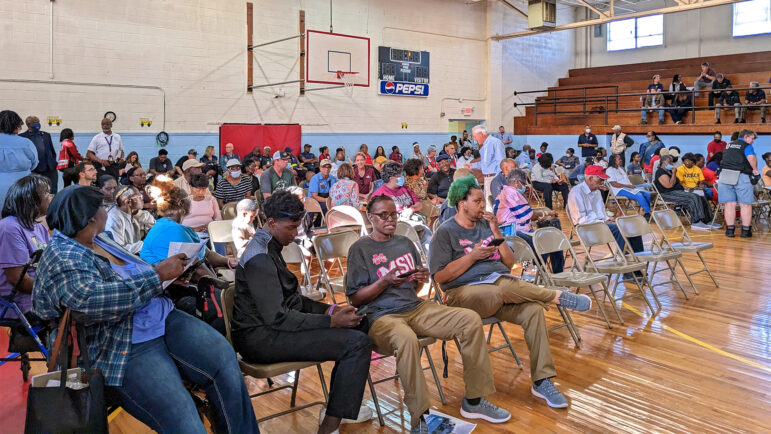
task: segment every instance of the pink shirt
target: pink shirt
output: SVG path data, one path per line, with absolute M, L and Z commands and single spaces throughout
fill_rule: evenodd
M 392 198 L 396 206 L 397 212 L 410 207 L 419 202 L 418 197 L 409 188 L 402 186 L 395 190 L 390 188 L 387 184 L 384 184 L 374 192 L 372 196 L 384 195 Z
M 212 196 L 206 196 L 204 200 L 200 201 L 191 200 L 190 213 L 183 219 L 182 224 L 191 228 L 196 228 L 200 226 L 205 226 L 213 221 L 222 219 L 220 210 L 216 199 Z
M 498 203 L 496 212 L 496 216 L 501 226 L 515 224 L 517 232 L 524 232 L 528 233 L 532 231 L 530 224 L 533 212 L 526 198 L 515 188 L 508 185 L 504 185 L 501 192 L 496 199 Z

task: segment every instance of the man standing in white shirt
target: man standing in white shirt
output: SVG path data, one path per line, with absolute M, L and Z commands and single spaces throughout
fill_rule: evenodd
M 117 163 L 122 159 L 124 155 L 121 136 L 112 132 L 112 121 L 105 117 L 101 122 L 102 132 L 93 137 L 88 147 L 86 158 L 94 163 L 94 166 L 100 171 L 111 175 L 120 180 L 119 169 Z
M 491 193 L 490 186 L 493 179 L 501 170 L 500 163 L 506 157 L 503 142 L 496 137 L 490 136 L 485 127 L 480 124 L 472 128 L 472 136 L 480 147 L 480 162 L 479 166 L 482 172 L 484 179 L 484 193 L 487 203 Z M 488 202 L 487 207 L 491 210 L 492 204 Z
M 584 171 L 585 180 L 570 190 L 567 203 L 568 215 L 574 225 L 598 222 L 605 222 L 610 229 L 619 247 L 624 248 L 625 242 L 612 218 L 608 217 L 602 196 L 599 189 L 609 177 L 601 166 L 595 165 L 588 165 Z M 643 250 L 643 245 L 641 237 L 631 237 L 629 241 L 634 252 L 639 252 Z

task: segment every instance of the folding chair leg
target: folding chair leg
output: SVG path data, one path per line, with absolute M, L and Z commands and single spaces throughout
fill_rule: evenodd
M 655 316 L 656 312 L 661 309 L 661 305 L 655 292 L 649 282 L 648 287 L 651 292 L 656 303 L 659 309 L 655 309 L 648 299 L 644 291 L 644 288 L 647 281 L 645 276 L 639 277 L 634 273 L 632 273 L 633 280 L 637 287 L 642 297 L 650 309 L 653 316 Z
M 505 340 L 510 351 L 516 362 L 518 367 L 522 370 L 523 366 L 511 343 L 509 338 L 503 327 L 501 322 L 498 322 L 497 324 Z M 492 330 L 492 324 L 491 326 L 491 332 Z
M 696 288 L 692 279 L 691 280 L 691 275 L 687 270 L 684 265 L 682 261 L 678 258 L 676 260 L 683 271 L 692 288 L 697 295 L 699 294 L 698 290 Z
M 702 252 L 696 252 L 704 267 L 710 277 L 717 288 L 719 288 L 719 285 L 708 266 L 701 253 Z M 695 293 L 699 294 L 698 290 L 695 289 L 695 287 L 694 287 Z
M 677 275 L 675 266 L 669 261 L 666 261 L 667 265 L 669 268 L 671 275 L 672 279 L 677 285 L 683 294 L 686 300 L 690 299 L 689 298 L 680 280 Z
M 569 311 L 569 310 L 563 308 L 562 310 L 564 311 L 566 319 L 567 319 L 569 323 L 569 327 L 573 332 L 575 336 L 578 340 L 579 342 L 583 340 L 578 329 L 575 324 Z
M 325 380 L 323 371 L 321 365 L 322 364 L 316 364 L 319 376 L 320 382 L 325 399 L 325 401 L 328 405 L 329 398 L 329 394 Z
M 595 300 L 596 303 L 599 311 L 602 315 L 609 329 L 612 329 L 612 326 L 606 313 L 595 291 L 589 285 L 589 291 Z
M 440 380 L 435 368 L 434 362 L 431 356 L 428 346 L 424 347 L 425 351 L 428 361 L 430 369 L 434 378 L 435 383 L 437 387 L 438 392 L 440 396 L 440 399 L 443 405 L 446 405 L 446 400 Z
M 493 328 L 494 324 L 490 324 L 490 326 L 487 337 L 487 344 L 489 345 L 491 341 L 492 331 L 493 333 Z
M 301 370 L 297 370 L 296 372 L 295 370 L 295 375 L 294 382 L 292 386 L 292 392 L 291 396 L 290 405 L 291 407 L 295 407 L 297 390 L 299 381 L 300 371 Z
M 367 381 L 369 386 L 370 392 L 372 396 L 376 411 L 379 423 L 381 427 L 385 426 L 384 418 L 381 410 L 379 402 L 372 379 L 370 374 L 368 373 Z
M 608 286 L 603 283 L 601 283 L 603 290 L 610 299 L 614 311 L 620 323 L 623 325 L 624 323 L 617 306 L 616 303 L 617 301 L 615 297 L 610 294 Z M 603 312 L 604 314 L 604 310 L 603 308 Z
M 558 305 L 557 309 L 563 319 L 563 322 L 568 330 L 573 340 L 576 347 L 579 348 L 580 346 L 579 340 L 575 334 L 575 332 L 572 327 L 565 314 L 566 312 L 562 307 Z

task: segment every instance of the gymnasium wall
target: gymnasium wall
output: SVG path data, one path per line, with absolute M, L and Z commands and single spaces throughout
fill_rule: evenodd
M 603 25 L 603 33 L 601 37 L 594 37 L 594 27 L 588 27 L 576 30 L 575 47 L 577 67 L 594 66 L 601 66 L 696 57 L 704 57 L 740 53 L 745 53 L 768 50 L 771 45 L 771 35 L 761 35 L 732 38 L 732 5 L 724 5 L 690 11 L 664 15 L 664 45 L 661 46 L 611 52 L 607 52 L 607 25 Z M 656 0 L 645 4 L 645 8 L 663 7 L 665 2 Z M 694 65 L 693 70 L 683 71 L 686 76 L 695 75 L 699 65 Z M 586 42 L 587 33 L 590 41 L 590 53 L 587 57 Z M 584 11 L 578 10 L 575 14 L 583 19 Z M 672 2 L 668 2 L 665 6 L 672 6 Z
M 44 122 L 44 129 L 56 135 L 62 127 L 74 129 L 79 146 L 99 130 L 99 120 L 108 109 L 119 116 L 114 128 L 145 161 L 157 153 L 153 136 L 162 129 L 170 133 L 169 151 L 172 157 L 184 154 L 188 148 L 215 144 L 220 122 L 299 123 L 303 125 L 304 142 L 357 149 L 360 143 L 401 146 L 405 153 L 415 139 L 424 145 L 444 143 L 450 137 L 451 120 L 484 120 L 496 127 L 502 123 L 512 130 L 511 92 L 523 87 L 551 85 L 572 66 L 572 32 L 500 43 L 487 40 L 489 33 L 522 29 L 525 21 L 496 1 L 468 2 L 461 0 L 384 1 L 350 0 L 333 2 L 334 32 L 371 37 L 371 88 L 357 88 L 352 98 L 339 89 L 311 93 L 299 98 L 297 83 L 246 92 L 246 0 L 56 0 L 30 0 L 24 1 L 0 0 L 0 102 L 0 106 L 17 111 L 22 117 L 36 113 Z M 431 92 L 428 98 L 378 96 L 376 91 L 377 45 L 426 50 L 431 53 Z M 254 2 L 254 44 L 298 34 L 298 10 L 305 9 L 307 29 L 329 31 L 329 1 L 263 0 Z M 298 39 L 255 49 L 254 76 L 255 85 L 298 78 Z M 45 126 L 46 116 L 59 116 L 63 122 L 60 128 Z M 460 107 L 474 107 L 472 117 L 462 117 Z M 152 119 L 152 127 L 140 127 L 140 118 Z M 51 84 L 51 80 L 88 85 Z M 274 98 L 281 88 L 285 96 Z M 39 82 L 2 81 L 7 79 Z

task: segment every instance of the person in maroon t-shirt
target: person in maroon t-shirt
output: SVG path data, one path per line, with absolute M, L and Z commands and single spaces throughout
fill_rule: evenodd
M 714 140 L 710 142 L 707 146 L 707 159 L 709 159 L 715 154 L 719 152 L 723 152 L 727 145 L 725 141 L 722 141 L 722 136 L 721 132 L 717 131 L 714 134 Z

